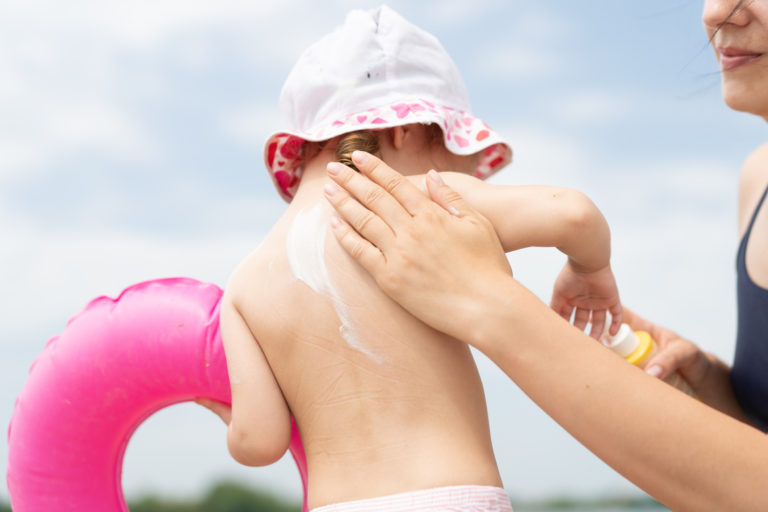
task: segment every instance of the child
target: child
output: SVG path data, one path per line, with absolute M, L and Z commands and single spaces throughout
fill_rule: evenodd
M 491 220 L 506 251 L 530 245 L 557 246 L 570 257 L 554 294 L 568 307 L 605 285 L 608 297 L 592 306 L 596 311 L 618 306 L 618 296 L 609 265 L 609 233 L 604 219 L 591 202 L 578 192 L 548 187 L 494 187 L 478 181 L 508 164 L 512 152 L 499 136 L 471 114 L 460 74 L 438 41 L 384 6 L 371 12 L 351 11 L 344 25 L 306 50 L 290 74 L 281 95 L 281 106 L 288 115 L 292 129 L 276 133 L 265 144 L 265 161 L 279 192 L 291 205 L 262 243 L 233 273 L 221 305 L 221 326 L 231 382 L 232 404 L 227 443 L 234 458 L 247 465 L 266 465 L 278 460 L 289 446 L 291 412 L 302 437 L 308 465 L 308 502 L 313 510 L 437 510 L 440 505 L 455 510 L 512 510 L 494 459 L 482 384 L 468 346 L 426 326 L 384 295 L 372 279 L 341 248 L 327 228 L 332 209 L 324 197 L 329 161 L 347 161 L 353 149 L 364 149 L 414 178 L 422 187 L 428 169 L 459 171 L 442 176 Z

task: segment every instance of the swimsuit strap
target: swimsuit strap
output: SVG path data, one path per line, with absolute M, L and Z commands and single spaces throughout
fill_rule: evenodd
M 743 239 L 746 240 L 749 238 L 753 225 L 765 199 L 768 194 L 768 185 L 767 185 L 758 203 L 753 212 L 747 229 L 745 232 Z

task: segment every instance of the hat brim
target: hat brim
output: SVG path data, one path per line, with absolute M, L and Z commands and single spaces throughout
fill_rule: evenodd
M 436 124 L 441 128 L 445 148 L 457 155 L 468 155 L 483 152 L 474 173 L 477 178 L 484 179 L 499 171 L 512 160 L 512 148 L 495 132 L 479 119 L 467 112 L 445 106 L 439 106 L 427 100 L 416 98 L 366 110 L 362 112 L 350 114 L 340 119 L 333 119 L 305 132 L 287 130 L 276 132 L 267 139 L 264 148 L 265 165 L 280 196 L 288 202 L 292 200 L 300 182 L 302 170 L 302 147 L 306 141 L 323 141 L 348 133 L 361 130 L 382 129 L 416 123 L 427 124 Z

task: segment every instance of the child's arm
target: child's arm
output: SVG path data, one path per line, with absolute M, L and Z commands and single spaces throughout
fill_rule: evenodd
M 445 172 L 440 176 L 492 223 L 506 252 L 529 246 L 556 247 L 569 257 L 555 284 L 551 305 L 564 318 L 569 319 L 575 310 L 574 325 L 582 330 L 591 319 L 593 328 L 592 335 L 596 338 L 602 331 L 606 310 L 611 312 L 613 320 L 610 330 L 614 334 L 621 323 L 621 308 L 614 278 L 610 268 L 610 230 L 604 217 L 591 200 L 576 190 L 547 186 L 505 186 L 491 185 L 464 174 Z
M 231 387 L 232 401 L 232 412 L 227 435 L 228 449 L 235 460 L 248 466 L 261 466 L 270 464 L 278 460 L 289 447 L 291 433 L 290 412 L 265 356 L 236 306 L 228 291 L 221 301 L 220 324 Z
M 510 186 L 492 185 L 463 174 L 447 172 L 439 173 L 448 185 L 459 193 L 478 211 L 492 223 L 506 253 L 525 247 L 556 247 L 567 256 L 580 271 L 596 271 L 609 265 L 610 255 L 610 232 L 605 219 L 589 198 L 576 190 L 549 186 Z

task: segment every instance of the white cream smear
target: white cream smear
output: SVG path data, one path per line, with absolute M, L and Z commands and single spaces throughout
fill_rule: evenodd
M 308 211 L 300 210 L 295 217 L 287 234 L 286 241 L 286 251 L 292 273 L 295 277 L 308 285 L 313 291 L 330 299 L 340 323 L 339 331 L 341 336 L 349 346 L 361 352 L 377 363 L 383 362 L 382 358 L 364 346 L 357 335 L 353 319 L 350 314 L 349 307 L 333 285 L 325 260 L 325 244 L 327 232 L 327 209 L 323 207 L 323 202 L 319 202 Z

